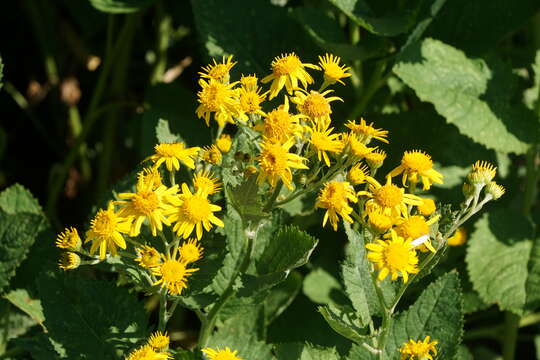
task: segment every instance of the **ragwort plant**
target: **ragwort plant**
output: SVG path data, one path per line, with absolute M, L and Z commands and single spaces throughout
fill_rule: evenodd
M 341 132 L 333 126 L 332 102 L 344 100 L 333 95 L 333 86 L 345 86 L 350 70 L 338 57 L 330 54 L 320 55 L 318 64 L 304 63 L 295 52 L 276 57 L 271 64 L 271 74 L 260 79 L 255 75 L 244 75 L 239 79 L 232 78 L 230 72 L 236 63 L 231 55 L 204 67 L 200 73 L 197 117 L 216 130 L 213 145 L 205 147 L 188 147 L 180 140 L 156 144 L 153 155 L 144 160 L 131 191 L 117 193 L 106 207 L 97 211 L 84 235 L 70 226 L 57 236 L 56 244 L 62 251 L 58 265 L 63 271 L 104 264 L 124 275 L 133 288 L 147 296 L 158 295 L 159 315 L 156 331 L 143 343 L 126 351 L 124 357 L 130 360 L 171 359 L 183 351 L 171 348 L 166 326 L 179 306 L 194 310 L 202 323 L 197 346 L 209 360 L 250 360 L 250 344 L 240 349 L 227 342 L 229 329 L 236 321 L 233 309 L 264 301 L 274 288 L 285 281 L 291 270 L 306 263 L 318 241 L 295 226 L 282 226 L 281 208 L 298 199 L 316 193 L 316 198 L 309 206 L 320 209 L 321 226 L 333 232 L 344 225 L 349 240 L 346 285 L 358 287 L 349 293 L 354 311 L 327 306 L 319 308 L 320 314 L 336 332 L 358 344 L 370 356 L 381 359 L 436 359 L 439 354 L 450 354 L 459 342 L 459 334 L 443 337 L 445 329 L 435 329 L 440 324 L 426 324 L 418 331 L 403 328 L 403 317 L 395 313 L 410 284 L 429 273 L 443 256 L 448 245 L 459 244 L 464 235 L 462 225 L 489 202 L 500 198 L 506 190 L 495 182 L 496 168 L 484 160 L 473 164 L 463 186 L 464 200 L 455 211 L 450 205 L 436 204 L 429 196 L 430 188 L 444 182 L 444 176 L 437 171 L 430 155 L 419 149 L 406 150 L 396 167 L 384 175 L 377 172 L 388 159 L 383 147 L 391 146 L 391 134 L 362 118 L 348 121 Z M 436 306 L 433 293 L 459 289 L 454 274 L 446 274 L 425 290 L 415 311 L 422 312 L 425 306 Z M 203 260 L 218 256 L 214 242 L 223 242 L 222 235 L 226 237 L 228 252 L 215 269 L 204 268 L 217 265 Z M 269 359 L 272 353 L 264 348 Z

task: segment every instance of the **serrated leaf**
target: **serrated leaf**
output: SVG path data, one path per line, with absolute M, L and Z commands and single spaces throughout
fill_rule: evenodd
M 38 288 L 45 317 L 45 323 L 50 337 L 64 346 L 69 358 L 117 359 L 116 354 L 119 344 L 126 347 L 128 343 L 134 343 L 147 336 L 147 316 L 143 304 L 139 303 L 135 295 L 129 294 L 127 289 L 118 287 L 113 283 L 103 281 L 89 280 L 70 274 L 57 274 L 53 277 L 49 274 L 43 274 L 38 279 Z
M 368 349 L 361 345 L 357 344 L 353 344 L 345 360 L 373 360 L 378 359 L 378 355 L 375 355 L 371 353 Z
M 139 11 L 144 9 L 151 5 L 155 0 L 90 0 L 91 5 L 95 8 L 101 11 L 108 13 L 114 14 L 131 13 Z
M 181 137 L 177 134 L 173 134 L 170 129 L 169 125 L 169 121 L 164 119 L 159 119 L 155 130 L 156 136 L 158 143 L 163 144 L 163 143 L 168 144 L 177 142 L 182 141 Z
M 356 315 L 352 312 L 347 313 L 343 311 L 326 306 L 320 306 L 318 309 L 321 314 L 330 327 L 339 334 L 357 343 L 362 343 L 368 336 L 366 335 L 361 323 Z
M 509 310 L 521 315 L 526 302 L 527 265 L 531 249 L 531 243 L 532 229 L 527 219 L 515 211 L 503 208 L 496 210 L 484 215 L 476 224 L 475 230 L 468 242 L 466 259 L 469 276 L 474 288 L 485 303 L 492 304 L 498 304 L 501 310 Z
M 268 243 L 261 256 L 256 263 L 257 270 L 259 274 L 267 274 L 288 271 L 306 264 L 310 256 L 319 241 L 312 236 L 294 226 L 283 226 L 277 232 L 273 240 Z
M 426 288 L 414 303 L 405 311 L 395 317 L 384 351 L 387 359 L 400 359 L 399 350 L 404 342 L 411 340 L 423 340 L 427 335 L 433 340 L 437 340 L 438 360 L 453 360 L 458 350 L 463 330 L 463 321 L 461 305 L 462 301 L 459 279 L 457 273 L 449 273 L 440 277 Z
M 243 359 L 256 360 L 272 360 L 273 357 L 271 352 L 272 348 L 270 345 L 260 341 L 254 333 L 246 333 L 241 330 L 242 329 L 223 327 L 213 334 L 209 340 L 208 347 L 215 348 L 223 348 L 226 346 L 233 350 L 237 350 L 238 352 L 237 356 Z
M 268 218 L 270 214 L 262 211 L 263 205 L 261 197 L 258 194 L 259 187 L 256 181 L 256 176 L 250 176 L 237 186 L 227 186 L 227 194 L 231 204 L 238 212 L 243 219 L 250 222 L 257 223 L 264 218 Z
M 31 297 L 27 290 L 23 289 L 17 289 L 11 291 L 3 296 L 15 306 L 25 313 L 37 323 L 43 326 L 44 316 L 43 311 L 40 300 L 35 298 Z
M 515 82 L 515 75 L 500 62 L 493 60 L 488 63 L 482 60 L 474 60 L 467 58 L 463 52 L 451 46 L 434 39 L 426 39 L 419 43 L 411 45 L 402 55 L 393 70 L 407 85 L 414 89 L 419 99 L 432 103 L 439 114 L 445 117 L 446 121 L 457 126 L 461 133 L 490 149 L 506 152 L 522 153 L 526 151 L 528 144 L 537 141 L 539 132 L 538 123 L 533 113 L 521 104 L 512 102 L 512 87 Z
M 19 184 L 14 184 L 0 193 L 0 209 L 9 214 L 21 213 L 23 212 L 37 214 L 42 214 L 42 209 L 37 200 L 26 188 Z
M 277 360 L 337 360 L 340 358 L 337 352 L 334 348 L 328 348 L 318 347 L 310 344 L 294 343 L 289 343 L 285 344 L 281 344 L 277 346 Z
M 35 214 L 27 213 L 8 214 L 0 209 L 0 291 L 9 284 L 9 280 L 14 276 L 17 268 L 26 257 L 28 251 L 34 242 L 39 231 L 43 225 L 43 217 Z

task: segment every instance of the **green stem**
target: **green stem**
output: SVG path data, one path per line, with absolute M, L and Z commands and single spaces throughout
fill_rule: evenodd
M 382 76 L 386 65 L 386 61 L 379 61 L 376 65 L 373 73 L 366 88 L 362 92 L 362 94 L 356 105 L 351 112 L 348 118 L 350 119 L 354 119 L 365 111 L 367 105 L 373 96 L 381 86 L 385 83 L 388 76 L 392 73 L 390 71 L 386 76 Z
M 263 209 L 263 212 L 268 212 L 273 208 L 275 200 L 276 200 L 283 186 L 283 182 L 279 182 L 275 188 L 273 192 Z
M 157 32 L 156 41 L 157 45 L 156 52 L 157 57 L 150 81 L 152 85 L 161 81 L 165 72 L 167 64 L 167 51 L 172 31 L 172 20 L 171 16 L 166 14 L 163 8 L 163 4 L 159 1 L 156 6 L 156 17 L 159 24 Z
M 167 292 L 165 291 L 161 291 L 160 296 L 159 313 L 159 317 L 158 330 L 164 333 L 168 319 L 167 318 Z
M 82 130 L 82 125 L 78 108 L 74 104 L 68 108 L 69 118 L 69 123 L 73 137 L 75 139 L 81 134 Z M 87 153 L 87 148 L 84 142 L 79 148 L 79 153 L 81 165 L 81 169 L 82 177 L 85 181 L 89 181 L 91 174 L 91 168 L 88 160 Z
M 518 332 L 519 323 L 520 317 L 510 312 L 506 312 L 505 315 L 504 330 L 504 334 L 502 338 L 502 350 L 503 360 L 513 360 L 515 355 L 516 343 Z

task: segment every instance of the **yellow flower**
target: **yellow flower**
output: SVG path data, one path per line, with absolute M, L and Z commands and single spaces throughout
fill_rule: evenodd
M 230 151 L 232 144 L 232 140 L 230 135 L 226 134 L 222 134 L 216 141 L 216 145 L 221 152 L 223 153 L 227 153 Z
M 195 262 L 201 258 L 204 250 L 201 246 L 196 239 L 190 239 L 182 244 L 179 249 L 180 253 L 180 261 L 186 264 Z
M 202 349 L 202 351 L 207 357 L 208 355 L 209 360 L 242 360 L 237 354 L 238 351 L 233 351 L 228 347 L 223 348 L 225 349 L 220 350 L 219 348 L 215 350 L 211 348 L 206 348 Z
M 427 221 L 421 216 L 415 215 L 401 220 L 395 230 L 398 235 L 406 239 L 410 239 L 414 244 L 414 241 L 424 236 L 428 236 L 425 241 L 421 240 L 418 241 L 423 241 L 419 248 L 420 251 L 424 252 L 428 250 L 435 252 L 435 250 L 431 244 L 429 237 L 429 226 L 435 223 L 441 216 L 436 216 Z
M 361 160 L 369 154 L 376 150 L 376 147 L 374 148 L 367 147 L 366 145 L 359 140 L 355 133 L 351 132 L 343 135 L 343 141 L 346 146 L 348 150 L 349 154 L 357 160 Z
M 337 154 L 341 152 L 343 148 L 343 144 L 340 138 L 340 134 L 331 134 L 333 128 L 330 128 L 322 122 L 318 122 L 320 123 L 313 124 L 313 127 L 307 127 L 308 131 L 311 135 L 309 140 L 311 145 L 317 150 L 317 156 L 319 161 L 324 160 L 324 162 L 329 168 L 330 164 L 330 160 L 326 152 Z
M 168 144 L 158 144 L 154 146 L 155 153 L 144 160 L 146 161 L 150 160 L 154 163 L 154 167 L 157 169 L 161 164 L 165 163 L 168 171 L 178 171 L 180 168 L 180 162 L 191 169 L 195 169 L 194 159 L 197 155 L 200 149 L 199 147 L 186 148 L 184 144 L 180 142 L 176 143 Z
M 246 114 L 256 114 L 262 116 L 266 115 L 261 109 L 261 104 L 265 99 L 267 92 L 260 94 L 261 89 L 249 90 L 243 88 L 239 88 L 238 90 L 239 108 L 239 114 L 238 118 L 245 122 L 249 120 L 249 116 Z
M 221 164 L 222 160 L 222 154 L 219 149 L 216 145 L 213 144 L 210 146 L 203 147 L 203 152 L 201 157 L 203 161 L 205 161 L 209 163 L 217 165 Z
M 403 279 L 404 283 L 408 282 L 409 274 L 416 274 L 419 270 L 417 266 L 418 260 L 415 250 L 412 247 L 410 240 L 406 240 L 402 237 L 398 236 L 394 230 L 390 230 L 391 238 L 388 240 L 379 240 L 375 243 L 366 244 L 366 247 L 369 251 L 367 257 L 375 266 L 379 271 L 378 280 L 382 281 L 390 274 L 392 280 L 396 280 L 400 275 Z
M 158 188 L 158 187 L 162 185 L 162 180 L 161 175 L 157 169 L 157 168 L 153 167 L 151 168 L 147 168 L 143 169 L 143 171 L 138 174 L 139 178 L 143 178 L 140 180 L 146 183 L 150 183 L 153 191 L 154 190 Z
M 350 216 L 353 210 L 349 205 L 349 201 L 356 203 L 358 199 L 355 194 L 353 188 L 349 182 L 341 181 L 331 181 L 333 182 L 326 183 L 319 193 L 315 207 L 327 209 L 323 221 L 323 228 L 329 219 L 334 231 L 337 231 L 338 221 L 339 220 L 338 215 L 341 215 L 343 219 L 353 224 L 353 220 Z
M 496 167 L 489 163 L 485 161 L 478 161 L 472 165 L 472 172 L 468 174 L 468 180 L 473 184 L 489 184 L 493 180 L 496 175 Z
M 203 170 L 196 173 L 193 179 L 193 185 L 196 192 L 199 192 L 209 195 L 215 194 L 221 190 L 221 184 L 218 179 L 213 176 L 212 172 L 207 170 Z
M 430 341 L 430 336 L 426 336 L 424 340 L 420 341 L 409 340 L 409 341 L 404 343 L 400 349 L 401 356 L 401 360 L 434 360 L 433 356 L 437 356 L 437 351 L 436 346 L 438 343 L 438 341 Z
M 467 232 L 464 227 L 459 227 L 453 236 L 449 237 L 447 240 L 448 245 L 453 246 L 458 246 L 463 245 L 466 241 L 468 236 Z
M 220 227 L 224 226 L 223 222 L 212 213 L 221 210 L 221 207 L 210 203 L 205 194 L 198 192 L 192 193 L 185 182 L 182 186 L 182 193 L 171 201 L 175 208 L 168 212 L 168 219 L 171 223 L 175 223 L 173 229 L 177 234 L 185 239 L 190 236 L 194 229 L 196 230 L 197 239 L 201 239 L 203 231 L 203 227 L 207 232 L 212 228 L 212 224 Z
M 144 245 L 143 246 L 136 248 L 137 257 L 135 259 L 136 263 L 137 261 L 141 267 L 149 269 L 159 265 L 161 257 L 159 252 L 154 248 L 150 246 Z
M 81 260 L 80 256 L 75 253 L 71 252 L 65 252 L 60 255 L 60 258 L 58 264 L 59 268 L 63 270 L 70 270 L 78 268 L 81 262 Z
M 404 187 L 407 181 L 412 184 L 416 184 L 419 180 L 419 176 L 422 181 L 424 190 L 429 190 L 432 183 L 443 184 L 443 175 L 433 169 L 433 162 L 428 154 L 418 150 L 414 150 L 412 151 L 406 151 L 402 157 L 401 164 L 390 172 L 389 175 L 393 177 L 403 173 L 402 182 Z
M 493 181 L 492 181 L 486 185 L 485 191 L 488 196 L 491 196 L 493 200 L 497 200 L 505 194 L 505 188 L 501 185 L 500 185 Z
M 394 223 L 394 219 L 390 216 L 386 215 L 378 209 L 374 208 L 366 211 L 368 216 L 368 222 L 372 229 L 379 233 L 384 233 L 392 227 Z
M 62 249 L 73 250 L 75 251 L 80 249 L 81 245 L 81 240 L 79 236 L 78 232 L 75 228 L 71 227 L 69 228 L 65 228 L 63 232 L 58 235 L 56 241 L 56 246 Z
M 166 332 L 162 333 L 161 331 L 157 331 L 152 334 L 151 335 L 148 341 L 148 345 L 155 349 L 159 350 L 160 349 L 165 349 L 169 346 L 170 340 L 170 339 Z
M 258 79 L 256 75 L 248 75 L 246 76 L 242 75 L 240 81 L 241 87 L 247 90 L 257 90 L 258 86 Z
M 163 231 L 163 224 L 170 226 L 169 222 L 164 215 L 164 211 L 172 208 L 170 200 L 178 191 L 178 185 L 168 188 L 162 185 L 153 190 L 153 182 L 145 182 L 145 178 L 140 176 L 137 183 L 136 193 L 119 193 L 118 198 L 123 199 L 114 203 L 122 206 L 118 213 L 121 217 L 129 218 L 131 222 L 131 227 L 129 236 L 134 237 L 140 234 L 142 224 L 147 220 L 150 226 L 151 232 L 153 236 L 157 236 L 157 231 Z
M 365 160 L 372 169 L 377 169 L 381 167 L 383 163 L 386 158 L 387 154 L 382 150 L 375 149 L 375 150 L 370 152 L 366 154 L 364 158 Z
M 343 101 L 341 98 L 335 96 L 325 97 L 327 95 L 332 92 L 332 90 L 328 90 L 321 93 L 311 90 L 309 93 L 304 90 L 299 90 L 294 93 L 295 96 L 291 98 L 291 101 L 296 104 L 299 112 L 308 117 L 315 122 L 322 122 L 326 124 L 331 123 L 330 115 L 332 112 L 330 102 L 338 100 Z
M 169 294 L 174 295 L 180 295 L 183 289 L 187 289 L 187 278 L 200 269 L 196 268 L 187 268 L 185 263 L 175 258 L 167 258 L 160 265 L 151 269 L 152 274 L 156 276 L 159 279 L 152 284 L 155 285 L 161 285 L 162 288 L 166 288 Z
M 422 200 L 417 196 L 410 194 L 405 194 L 404 189 L 392 184 L 391 177 L 387 177 L 387 181 L 385 185 L 381 185 L 376 179 L 368 179 L 369 185 L 368 191 L 362 191 L 358 192 L 358 195 L 362 195 L 370 197 L 366 204 L 369 206 L 376 206 L 385 214 L 394 217 L 400 216 L 404 217 L 408 217 L 407 205 L 420 205 Z
M 388 134 L 388 131 L 381 129 L 377 129 L 373 127 L 373 123 L 367 124 L 365 120 L 362 117 L 359 124 L 356 124 L 356 121 L 347 121 L 349 122 L 345 125 L 354 132 L 365 145 L 369 144 L 369 143 L 373 138 L 379 140 L 388 144 L 388 140 L 386 138 Z
M 349 72 L 350 68 L 343 65 L 339 65 L 341 59 L 338 57 L 328 53 L 323 57 L 319 55 L 319 65 L 324 72 L 324 83 L 322 87 L 323 88 L 336 82 L 338 82 L 344 85 L 344 82 L 340 80 L 351 76 Z
M 417 208 L 420 214 L 424 216 L 428 216 L 435 212 L 436 208 L 436 206 L 434 200 L 427 198 L 423 198 L 421 204 L 417 206 Z
M 229 73 L 232 68 L 237 62 L 232 61 L 233 57 L 231 54 L 228 58 L 222 57 L 222 63 L 217 63 L 215 59 L 213 59 L 213 66 L 211 63 L 207 66 L 202 68 L 203 72 L 199 72 L 199 75 L 204 78 L 211 79 L 219 81 L 226 84 L 229 80 Z
M 291 168 L 302 169 L 309 169 L 303 162 L 308 160 L 300 156 L 289 152 L 289 150 L 294 143 L 294 139 L 292 138 L 282 144 L 275 143 L 268 139 L 264 139 L 261 145 L 262 149 L 260 155 L 255 159 L 259 162 L 260 170 L 257 180 L 259 184 L 267 180 L 271 187 L 274 188 L 277 184 L 278 180 L 281 179 L 288 189 L 292 190 L 292 173 Z
M 90 255 L 93 255 L 99 247 L 100 259 L 104 259 L 108 249 L 113 256 L 117 256 L 117 246 L 123 249 L 126 249 L 126 243 L 122 235 L 123 234 L 129 234 L 131 225 L 129 220 L 119 216 L 115 211 L 113 202 L 109 202 L 108 208 L 106 210 L 100 209 L 92 221 L 90 228 L 86 235 L 86 242 L 92 241 L 90 252 Z
M 355 185 L 359 185 L 364 183 L 366 182 L 368 178 L 372 178 L 369 175 L 369 168 L 364 164 L 357 163 L 349 170 L 347 174 L 347 178 L 351 183 Z
M 131 352 L 125 359 L 128 360 L 155 360 L 174 359 L 169 353 L 165 352 L 157 352 L 149 345 L 145 345 Z
M 296 136 L 301 137 L 303 129 L 299 122 L 303 115 L 293 115 L 289 113 L 289 103 L 286 96 L 284 103 L 277 108 L 266 114 L 264 119 L 264 123 L 260 124 L 255 127 L 255 130 L 262 132 L 263 136 L 276 142 L 282 143 L 288 140 L 292 136 Z
M 271 65 L 272 73 L 262 79 L 262 83 L 272 82 L 270 90 L 270 99 L 276 97 L 283 87 L 286 87 L 287 92 L 291 95 L 294 90 L 298 89 L 298 82 L 300 82 L 304 88 L 313 83 L 313 78 L 306 72 L 305 67 L 318 70 L 318 66 L 307 63 L 302 63 L 298 56 L 294 52 L 289 54 L 285 54 L 277 57 L 273 60 Z
M 209 126 L 210 117 L 213 112 L 214 114 L 214 118 L 219 126 L 223 127 L 227 123 L 234 123 L 233 117 L 239 116 L 237 94 L 233 87 L 238 83 L 225 84 L 211 78 L 208 82 L 200 78 L 199 83 L 202 89 L 202 90 L 197 93 L 199 105 L 196 110 L 197 117 L 205 120 L 207 126 Z

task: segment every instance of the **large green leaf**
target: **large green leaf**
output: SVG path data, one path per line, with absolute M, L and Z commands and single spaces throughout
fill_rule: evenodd
M 285 344 L 280 344 L 277 348 L 277 360 L 337 360 L 340 358 L 337 352 L 334 348 L 329 348 L 317 347 L 313 345 L 305 343 L 289 343 Z
M 358 320 L 357 315 L 353 312 L 347 312 L 327 306 L 325 307 L 320 306 L 318 309 L 321 314 L 330 327 L 339 334 L 357 343 L 362 343 L 367 338 L 361 324 Z
M 95 8 L 101 11 L 114 14 L 129 13 L 137 12 L 146 8 L 156 0 L 90 0 L 91 5 Z
M 117 359 L 116 351 L 129 343 L 134 343 L 147 336 L 147 315 L 144 309 L 143 303 L 138 302 L 137 297 L 129 293 L 127 289 L 119 287 L 113 283 L 103 281 L 89 280 L 70 274 L 44 274 L 38 278 L 38 288 L 45 317 L 45 324 L 50 338 L 60 343 L 65 348 L 69 358 Z
M 476 228 L 468 243 L 466 259 L 469 276 L 474 288 L 485 303 L 496 304 L 503 310 L 508 310 L 521 314 L 527 299 L 526 285 L 528 273 L 527 266 L 531 251 L 532 228 L 526 218 L 511 209 L 496 209 L 485 215 L 476 223 Z M 537 282 L 534 277 L 528 285 L 534 289 Z M 534 297 L 538 296 L 530 294 Z
M 463 330 L 463 319 L 461 309 L 461 292 L 458 275 L 454 273 L 449 273 L 442 276 L 428 286 L 409 309 L 397 315 L 390 332 L 385 350 L 388 359 L 400 359 L 399 350 L 404 342 L 411 340 L 423 340 L 427 336 L 438 341 L 437 349 L 439 353 L 437 360 L 453 360 L 458 350 Z
M 293 271 L 285 280 L 273 288 L 266 298 L 264 303 L 265 319 L 265 323 L 267 326 L 286 310 L 286 309 L 293 301 L 301 289 L 302 285 L 302 276 L 297 271 Z
M 413 88 L 420 99 L 432 103 L 439 114 L 445 117 L 447 122 L 456 125 L 461 133 L 488 148 L 504 152 L 522 153 L 527 149 L 527 145 L 538 140 L 539 130 L 536 116 L 522 104 L 512 100 L 512 90 L 516 82 L 515 75 L 499 61 L 493 60 L 487 61 L 468 59 L 462 51 L 434 39 L 426 39 L 420 43 L 410 45 L 394 67 L 394 72 L 408 85 Z
M 3 296 L 15 306 L 28 315 L 32 319 L 37 323 L 43 326 L 44 318 L 43 310 L 39 299 L 32 298 L 26 289 L 17 289 L 11 291 Z
M 23 213 L 21 212 L 36 214 L 42 214 L 42 209 L 37 200 L 26 188 L 19 184 L 14 184 L 0 193 L 0 208 L 8 214 Z
M 344 295 L 341 285 L 337 279 L 324 269 L 320 268 L 316 268 L 306 276 L 303 283 L 303 293 L 312 301 L 316 303 L 325 305 L 330 304 L 339 304 L 343 303 L 342 298 Z

